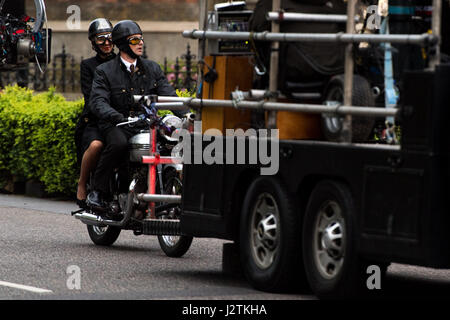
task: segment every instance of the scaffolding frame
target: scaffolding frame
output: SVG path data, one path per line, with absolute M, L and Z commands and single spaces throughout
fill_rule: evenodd
M 270 97 L 268 102 L 231 101 L 227 100 L 181 99 L 170 97 L 159 97 L 161 102 L 181 101 L 192 107 L 208 106 L 259 109 L 268 111 L 267 128 L 275 128 L 276 124 L 277 111 L 283 110 L 288 111 L 322 113 L 333 113 L 341 115 L 345 115 L 342 132 L 343 136 L 343 142 L 352 143 L 352 115 L 381 116 L 396 116 L 399 109 L 386 109 L 352 106 L 352 94 L 354 69 L 353 56 L 353 44 L 362 42 L 375 43 L 390 43 L 434 46 L 434 55 L 430 57 L 429 68 L 433 72 L 440 62 L 441 23 L 442 15 L 442 0 L 433 0 L 432 34 L 402 34 L 390 35 L 368 34 L 355 34 L 355 19 L 348 19 L 348 17 L 355 17 L 357 0 L 347 0 L 347 15 L 321 15 L 294 13 L 283 13 L 280 6 L 281 0 L 273 0 L 272 10 L 267 17 L 272 25 L 272 32 L 225 32 L 201 30 L 186 30 L 182 32 L 183 37 L 202 40 L 211 39 L 234 40 L 251 40 L 270 41 L 272 45 L 270 64 L 269 87 L 270 92 L 277 92 L 278 64 L 279 60 L 278 52 L 279 42 L 333 42 L 346 44 L 344 70 L 344 98 L 343 105 L 337 107 L 320 105 L 287 103 L 275 103 L 275 97 Z M 346 22 L 346 33 L 329 34 L 325 33 L 279 33 L 279 22 L 287 18 L 292 20 L 299 19 L 306 19 L 325 22 Z M 207 4 L 207 0 L 200 0 L 201 21 L 204 18 Z M 200 26 L 205 28 L 204 22 L 200 21 Z M 203 54 L 199 54 L 200 59 L 203 59 Z

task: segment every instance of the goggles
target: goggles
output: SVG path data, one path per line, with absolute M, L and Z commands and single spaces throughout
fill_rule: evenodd
M 106 41 L 112 42 L 112 35 L 110 34 L 103 34 L 105 35 L 101 35 L 95 36 L 95 40 L 96 44 L 102 45 L 106 43 Z
M 142 37 L 135 37 L 128 39 L 128 43 L 131 45 L 136 45 L 140 43 L 141 41 L 144 42 L 144 38 Z

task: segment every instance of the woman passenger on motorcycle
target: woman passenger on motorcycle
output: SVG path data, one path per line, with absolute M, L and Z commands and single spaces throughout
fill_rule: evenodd
M 122 20 L 115 25 L 112 32 L 113 43 L 119 48 L 120 52 L 118 56 L 110 61 L 96 68 L 89 104 L 91 110 L 99 119 L 98 126 L 105 139 L 105 147 L 101 155 L 94 177 L 93 187 L 87 198 L 87 204 L 95 209 L 105 209 L 110 193 L 109 182 L 115 168 L 119 168 L 127 160 L 128 152 L 128 139 L 135 133 L 132 128 L 125 126 L 117 127 L 116 124 L 127 121 L 129 116 L 137 115 L 139 111 L 134 109 L 132 95 L 153 95 L 176 96 L 175 90 L 168 82 L 159 65 L 153 61 L 142 59 L 144 41 L 140 27 L 136 22 L 129 20 Z
M 85 105 L 82 113 L 78 121 L 75 132 L 75 141 L 77 149 L 77 159 L 80 166 L 80 173 L 77 190 L 77 204 L 82 208 L 86 208 L 87 187 L 87 183 L 90 177 L 90 173 L 94 171 L 104 145 L 104 140 L 97 126 L 98 119 L 90 112 L 88 104 L 95 70 L 97 66 L 115 57 L 113 50 L 112 38 L 111 33 L 113 27 L 109 20 L 103 18 L 99 18 L 92 21 L 89 26 L 88 33 L 88 37 L 91 42 L 93 50 L 97 52 L 96 56 L 83 60 L 80 65 L 81 89 L 84 97 Z

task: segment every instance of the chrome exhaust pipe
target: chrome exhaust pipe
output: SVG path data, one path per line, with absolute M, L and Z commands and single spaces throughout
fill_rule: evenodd
M 101 217 L 91 213 L 85 212 L 81 212 L 83 213 L 78 213 L 74 215 L 76 219 L 78 219 L 82 221 L 84 223 L 88 225 L 90 225 L 102 227 L 107 226 L 105 223 L 105 220 Z
M 91 213 L 85 212 L 81 213 L 75 214 L 75 217 L 80 220 L 84 223 L 88 225 L 91 225 L 100 227 L 111 226 L 118 227 L 122 227 L 126 224 L 125 217 L 122 220 L 118 221 L 113 220 L 105 219 L 100 216 Z

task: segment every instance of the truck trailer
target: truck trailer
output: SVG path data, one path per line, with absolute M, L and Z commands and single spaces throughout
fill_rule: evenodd
M 232 248 L 239 258 L 239 263 L 248 281 L 257 289 L 268 291 L 282 291 L 309 285 L 315 294 L 322 298 L 352 296 L 368 290 L 366 285 L 368 266 L 377 266 L 383 275 L 391 262 L 437 268 L 450 268 L 450 242 L 446 236 L 450 227 L 450 218 L 446 202 L 449 195 L 450 141 L 445 131 L 448 126 L 450 99 L 450 64 L 444 63 L 439 50 L 441 41 L 440 18 L 442 8 L 450 5 L 444 1 L 433 1 L 432 32 L 418 35 L 406 34 L 354 34 L 354 19 L 346 19 L 348 32 L 336 34 L 285 34 L 277 32 L 276 21 L 272 21 L 272 32 L 254 32 L 197 30 L 185 31 L 182 35 L 200 40 L 243 41 L 247 39 L 271 42 L 272 48 L 270 77 L 276 76 L 277 49 L 282 42 L 294 41 L 315 42 L 328 41 L 346 45 L 345 74 L 341 75 L 343 99 L 339 104 L 312 104 L 278 99 L 275 81 L 270 81 L 270 86 L 258 101 L 247 101 L 253 88 L 236 96 L 219 99 L 205 95 L 195 98 L 160 97 L 159 101 L 181 101 L 201 111 L 199 119 L 207 122 L 209 112 L 216 110 L 255 110 L 266 115 L 267 128 L 276 128 L 269 119 L 284 111 L 333 115 L 343 123 L 342 139 L 338 141 L 271 137 L 236 135 L 219 134 L 202 140 L 202 149 L 193 152 L 183 168 L 183 187 L 180 224 L 182 233 L 198 237 L 220 238 L 233 241 Z M 362 42 L 417 45 L 429 54 L 426 68 L 403 71 L 401 82 L 401 97 L 396 107 L 352 106 L 358 79 L 355 73 L 351 47 Z M 344 131 L 352 126 L 352 116 L 373 118 L 382 116 L 395 118 L 401 129 L 398 143 L 356 142 Z M 279 160 L 276 174 L 266 175 L 260 174 L 267 163 L 237 163 L 238 143 L 250 155 L 253 142 L 261 140 L 278 142 L 273 155 Z M 234 153 L 230 162 L 230 150 L 213 150 L 214 163 L 196 163 L 194 158 L 211 149 L 212 142 L 222 146 L 232 146 Z M 348 1 L 347 17 L 355 17 L 355 1 Z M 273 11 L 281 16 L 280 4 L 274 1 Z M 209 133 L 204 130 L 196 134 L 203 137 Z M 217 79 L 226 77 L 218 70 Z

